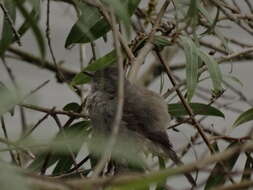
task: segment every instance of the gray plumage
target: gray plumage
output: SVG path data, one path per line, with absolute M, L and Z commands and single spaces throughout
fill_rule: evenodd
M 148 139 L 161 148 L 177 165 L 181 165 L 182 163 L 172 148 L 172 144 L 170 142 L 166 132 L 170 119 L 170 115 L 168 113 L 166 102 L 157 94 L 144 88 L 131 84 L 128 80 L 124 79 L 124 105 L 122 118 L 120 126 L 120 133 L 126 129 L 134 132 Z M 91 94 L 88 98 L 88 108 L 93 127 L 95 131 L 106 133 L 110 134 L 113 120 L 116 112 L 117 102 L 118 69 L 114 67 L 109 67 L 101 71 L 97 71 L 94 75 L 91 85 Z M 185 174 L 190 183 L 195 185 L 195 181 L 190 174 Z

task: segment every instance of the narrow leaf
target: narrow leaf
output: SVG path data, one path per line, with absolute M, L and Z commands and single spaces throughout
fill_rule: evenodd
M 34 172 L 36 171 L 40 171 L 44 163 L 46 158 L 47 158 L 48 153 L 42 152 L 44 153 L 41 153 L 37 155 L 36 154 L 36 158 L 28 167 L 29 170 Z M 48 167 L 52 166 L 53 164 L 57 162 L 59 158 L 57 157 L 59 156 L 53 155 L 52 155 L 49 160 L 47 164 Z
M 102 2 L 103 2 L 110 7 L 114 9 L 113 10 L 117 18 L 122 21 L 123 25 L 126 30 L 126 31 L 129 36 L 131 27 L 130 15 L 128 15 L 128 13 L 127 4 L 133 0 L 102 0 Z
M 102 28 L 97 28 L 97 30 L 96 32 L 91 30 L 101 19 L 101 14 L 100 14 L 98 9 L 89 5 L 81 2 L 78 4 L 81 12 L 81 16 L 80 17 L 76 23 L 72 28 L 67 38 L 65 45 L 65 47 L 69 47 L 71 44 L 75 43 L 79 43 L 85 41 L 93 41 L 96 37 L 96 35 L 94 34 L 98 33 L 104 29 L 105 29 L 100 22 L 100 25 L 98 25 Z M 109 28 L 107 23 L 106 23 L 108 28 Z
M 193 111 L 195 115 L 204 115 L 215 116 L 225 118 L 224 114 L 222 112 L 215 108 L 209 105 L 204 104 L 200 103 L 191 103 L 189 104 Z M 179 103 L 174 103 L 176 104 L 168 104 L 168 111 L 172 116 L 176 117 L 188 115 L 188 113 L 185 108 L 183 104 Z
M 75 43 L 87 43 L 95 40 L 103 36 L 109 31 L 110 31 L 110 26 L 108 23 L 102 16 L 98 11 L 97 9 L 86 4 L 82 3 L 81 4 L 80 8 L 82 13 L 81 17 L 78 20 L 73 26 L 69 34 L 65 43 L 66 48 Z M 115 7 L 117 9 L 116 14 L 121 17 L 124 21 L 126 25 L 128 25 L 130 17 L 133 13 L 135 9 L 138 5 L 140 1 L 141 0 L 131 0 L 125 1 L 121 0 L 121 3 L 119 8 Z M 113 5 L 119 4 L 118 1 L 113 0 L 114 4 Z
M 70 145 L 69 148 L 71 152 L 68 152 L 68 154 L 59 154 L 58 156 L 59 160 L 54 169 L 52 174 L 55 175 L 64 173 L 68 171 L 74 163 L 74 160 L 81 148 L 82 144 L 83 141 L 81 139 L 86 139 L 88 134 L 87 132 L 87 128 L 89 125 L 89 123 L 85 121 L 82 121 L 71 125 L 69 129 L 65 131 L 65 138 L 69 137 L 68 136 L 68 133 L 71 132 L 71 136 L 75 138 L 78 138 L 81 140 L 77 140 L 77 144 L 74 146 L 77 147 L 73 150 L 72 150 Z M 72 130 L 69 130 L 70 129 Z
M 236 120 L 233 125 L 233 127 L 236 127 L 240 125 L 250 121 L 253 120 L 253 108 L 250 109 L 241 114 Z
M 190 38 L 183 36 L 181 36 L 181 42 L 184 48 L 184 50 L 186 58 L 186 71 L 187 95 L 187 99 L 189 103 L 192 98 L 193 96 L 197 86 L 198 76 L 198 52 L 197 48 L 194 43 Z
M 199 50 L 198 53 L 201 60 L 207 65 L 208 71 L 209 73 L 213 84 L 214 90 L 218 92 L 222 90 L 222 85 L 221 87 L 222 80 L 222 76 L 218 63 L 209 55 L 203 51 L 201 50 Z
M 196 26 L 198 23 L 198 8 L 199 0 L 191 0 L 190 3 L 188 11 L 186 16 L 186 20 L 188 20 L 188 22 L 194 26 Z
M 32 4 L 32 9 L 29 14 L 29 17 L 34 18 L 32 19 L 36 22 L 38 22 L 38 21 L 40 17 L 40 0 L 30 0 L 30 1 Z M 21 26 L 20 27 L 18 31 L 21 36 L 25 34 L 26 32 L 31 26 L 30 22 L 26 19 L 25 20 Z
M 116 62 L 116 55 L 114 50 L 104 56 L 96 60 L 93 63 L 89 64 L 85 69 L 84 67 L 84 71 L 94 72 L 98 70 L 101 70 Z M 86 75 L 82 72 L 79 72 L 74 78 L 71 83 L 71 85 L 77 85 L 84 84 L 90 82 L 90 77 Z
M 92 63 L 87 66 L 84 70 L 87 71 L 94 72 L 98 70 L 101 70 L 116 62 L 117 58 L 116 60 L 116 54 L 114 50 L 110 52 L 104 56 L 96 60 Z
M 27 21 L 30 25 L 33 32 L 39 48 L 42 59 L 44 59 L 45 55 L 46 52 L 44 39 L 41 31 L 37 24 L 36 20 L 34 18 L 30 17 L 30 15 L 26 8 L 22 2 L 18 0 L 12 0 L 16 2 L 18 8 L 22 15 Z
M 10 111 L 12 116 L 14 112 L 14 109 L 15 105 L 19 103 L 18 97 L 17 96 L 17 92 L 9 90 L 0 80 L 0 116 L 9 111 L 9 113 Z
M 78 85 L 85 84 L 91 81 L 91 78 L 83 73 L 81 72 L 79 73 L 72 79 L 71 84 L 72 85 Z
M 3 20 L 2 37 L 0 43 L 0 56 L 2 56 L 5 51 L 9 46 L 12 43 L 14 36 L 10 23 L 7 20 L 6 15 L 4 15 Z M 13 23 L 15 23 L 16 17 L 16 6 L 15 2 L 8 0 L 9 1 L 4 1 L 3 4 L 6 9 L 7 10 L 10 17 L 11 20 L 12 18 Z
M 153 43 L 159 48 L 163 48 L 163 47 L 172 45 L 172 44 L 168 39 L 168 38 L 164 36 L 160 36 L 156 35 L 154 37 L 154 42 Z
M 230 52 L 230 50 L 228 46 L 228 40 L 226 39 L 225 38 L 223 34 L 216 28 L 216 25 L 219 20 L 219 9 L 217 9 L 217 11 L 215 19 L 212 19 L 211 16 L 205 8 L 200 3 L 198 6 L 199 11 L 202 13 L 207 20 L 209 26 L 210 25 L 206 31 L 201 34 L 203 35 L 209 33 L 214 33 L 221 41 L 227 52 Z
M 73 164 L 73 157 L 70 155 L 62 155 L 59 159 L 58 163 L 57 164 L 52 173 L 54 175 L 62 174 L 63 173 L 69 170 Z
M 83 142 L 84 142 L 88 134 L 88 129 L 90 125 L 90 122 L 86 121 L 81 121 L 72 125 L 68 128 L 64 129 L 64 131 L 60 131 L 53 140 L 52 143 L 53 141 L 51 148 L 51 155 L 47 165 L 49 167 L 55 163 L 60 160 L 65 156 L 67 156 L 70 154 L 68 149 L 67 146 L 71 147 L 73 153 L 77 154 L 79 151 Z M 43 165 L 48 154 L 48 152 L 43 152 L 36 156 L 36 159 L 29 165 L 29 169 L 33 170 L 31 171 L 36 171 L 40 170 Z M 66 142 L 68 141 L 71 140 L 72 144 L 67 144 Z M 66 151 L 59 151 L 63 149 Z M 63 142 L 60 144 L 59 146 L 59 142 Z

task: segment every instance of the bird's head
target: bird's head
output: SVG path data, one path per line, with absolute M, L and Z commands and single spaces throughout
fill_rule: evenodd
M 113 66 L 109 67 L 108 67 L 102 70 L 97 71 L 95 72 L 93 77 L 92 78 L 92 90 L 94 91 L 101 90 L 99 91 L 104 91 L 110 93 L 114 93 L 117 91 L 118 77 L 118 71 L 117 67 Z

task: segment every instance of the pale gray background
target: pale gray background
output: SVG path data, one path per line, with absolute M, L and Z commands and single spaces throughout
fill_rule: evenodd
M 78 97 L 71 91 L 67 85 L 62 84 L 60 85 L 56 82 L 54 74 L 45 70 L 21 61 L 7 59 L 8 64 L 14 73 L 19 84 L 23 88 L 23 93 L 27 93 L 31 90 L 35 88 L 43 82 L 49 79 L 50 83 L 48 84 L 27 101 L 27 102 L 50 108 L 54 106 L 60 109 L 68 103 L 74 101 L 79 102 Z M 57 61 L 64 60 L 64 66 L 73 70 L 78 71 L 80 67 L 79 60 L 79 50 L 78 45 L 69 50 L 64 48 L 65 39 L 76 19 L 75 11 L 67 5 L 62 3 L 56 3 L 52 2 L 51 7 L 51 35 L 54 51 Z M 244 92 L 248 99 L 253 99 L 252 81 L 253 65 L 251 61 L 235 64 L 234 63 L 232 75 L 237 76 L 244 85 L 243 87 L 233 82 L 237 88 Z M 213 127 L 218 131 L 227 131 L 238 115 L 228 111 L 223 111 L 226 117 L 225 120 L 220 118 L 211 117 L 204 122 L 209 127 Z M 176 149 L 180 149 L 188 140 L 193 133 L 189 126 L 180 127 L 183 133 L 169 132 L 169 135 Z M 33 134 L 34 138 L 45 139 L 49 136 L 53 136 L 57 129 L 55 122 L 51 119 L 47 119 Z M 11 139 L 14 140 L 18 138 L 21 129 L 18 110 L 16 108 L 16 113 L 14 117 L 10 117 L 7 113 L 5 117 L 8 130 Z M 30 30 L 21 40 L 23 45 L 21 48 L 38 56 L 37 46 Z M 236 26 L 232 24 L 232 28 L 226 31 L 231 36 L 238 37 L 243 41 L 253 44 L 253 39 L 244 32 L 243 32 Z M 45 114 L 37 112 L 26 110 L 28 124 L 32 125 Z M 96 48 L 98 55 L 103 55 L 110 50 L 111 44 L 106 46 L 101 39 L 96 42 L 97 44 Z M 252 122 L 232 131 L 231 135 L 237 137 L 244 135 L 252 126 Z M 11 85 L 10 80 L 2 64 L 0 64 L 0 81 Z M 187 185 L 184 178 L 174 181 L 171 185 L 179 189 Z M 43 9 L 41 24 L 41 28 L 45 29 L 45 18 L 46 10 L 45 3 L 42 3 Z M 240 102 L 238 102 L 231 105 L 237 108 L 246 110 L 250 107 Z M 86 44 L 84 53 L 86 54 L 85 62 L 87 65 L 90 55 L 90 46 Z M 181 52 L 171 63 L 177 63 L 184 59 L 184 56 Z M 227 64 L 221 68 L 223 72 L 228 74 L 232 66 Z M 158 92 L 159 86 L 159 80 L 151 85 L 151 88 Z M 187 161 L 196 159 L 192 150 L 187 156 Z M 196 146 L 197 151 L 201 156 L 201 153 L 206 152 L 206 148 Z M 240 163 L 244 163 L 245 158 L 242 156 L 236 167 L 240 167 Z M 211 86 L 209 81 L 202 83 L 201 86 Z M 180 72 L 180 76 L 184 77 L 186 73 Z M 228 90 L 225 94 L 234 96 Z M 195 97 L 193 101 L 203 101 Z M 18 18 L 17 23 L 20 24 L 22 19 Z M 48 59 L 51 60 L 51 58 L 48 54 Z M 145 0 L 142 0 L 143 4 L 145 4 Z M 206 175 L 201 175 L 200 179 Z M 149 55 L 150 60 L 153 59 Z M 0 14 L 1 19 L 3 14 Z M 0 32 L 2 29 L 0 25 Z M 221 103 L 226 103 L 221 101 Z M 2 135 L 2 130 L 0 133 Z

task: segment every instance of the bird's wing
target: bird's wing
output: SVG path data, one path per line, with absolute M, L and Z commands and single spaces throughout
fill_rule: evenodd
M 164 114 L 166 113 L 161 113 L 157 110 L 156 106 L 164 106 L 159 101 L 157 102 L 156 100 L 157 96 L 154 97 L 150 96 L 146 96 L 146 94 L 142 92 L 142 96 L 138 95 L 139 94 L 135 95 L 135 98 L 127 98 L 125 102 L 126 106 L 124 108 L 123 120 L 125 121 L 127 125 L 126 125 L 128 129 L 138 132 L 140 134 L 150 140 L 156 144 L 161 144 L 164 146 L 172 147 L 169 140 L 165 129 L 167 121 L 166 122 L 167 118 L 162 118 L 168 115 Z

